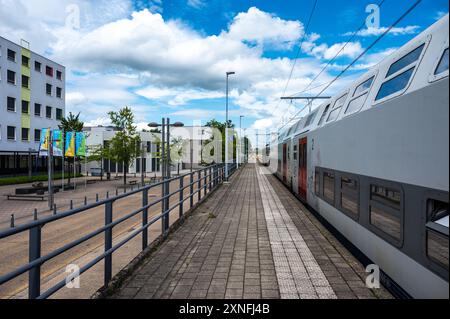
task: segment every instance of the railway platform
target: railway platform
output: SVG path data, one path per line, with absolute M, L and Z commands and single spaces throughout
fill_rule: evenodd
M 260 298 L 289 299 L 360 299 L 393 298 L 385 288 L 367 289 L 365 282 L 367 274 L 361 263 L 274 177 L 266 172 L 265 168 L 249 163 L 230 179 L 230 183 L 221 187 L 200 205 L 178 230 L 173 233 L 150 255 L 145 258 L 139 267 L 108 298 L 144 299 L 161 298 L 182 299 L 186 298 L 199 299 L 209 298 L 220 299 L 256 299 Z

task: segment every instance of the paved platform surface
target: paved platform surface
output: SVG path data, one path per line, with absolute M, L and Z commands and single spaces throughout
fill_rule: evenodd
M 365 285 L 366 274 L 363 267 L 277 179 L 265 172 L 263 168 L 249 164 L 232 178 L 231 183 L 220 188 L 197 209 L 181 228 L 169 237 L 124 284 L 111 298 L 175 298 L 256 299 L 260 298 L 309 299 L 393 298 L 384 288 L 368 289 Z

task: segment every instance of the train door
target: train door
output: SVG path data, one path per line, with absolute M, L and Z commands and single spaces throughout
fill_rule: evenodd
M 307 139 L 306 137 L 299 140 L 299 158 L 298 163 L 299 161 L 298 178 L 298 187 L 299 195 L 302 199 L 306 201 L 307 185 Z
M 283 144 L 283 182 L 287 183 L 287 144 Z

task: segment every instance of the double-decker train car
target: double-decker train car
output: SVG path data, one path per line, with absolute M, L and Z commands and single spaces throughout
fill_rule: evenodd
M 446 15 L 373 68 L 344 90 L 327 101 L 292 126 L 278 134 L 278 178 L 350 243 L 372 263 L 380 267 L 384 280 L 399 295 L 416 298 L 449 298 L 449 66 L 449 17 Z

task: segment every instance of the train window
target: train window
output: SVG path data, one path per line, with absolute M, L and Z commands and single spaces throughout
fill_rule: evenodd
M 325 199 L 329 202 L 334 204 L 334 200 L 335 186 L 334 182 L 335 178 L 333 173 L 325 172 L 324 171 L 323 178 L 323 195 Z
M 359 185 L 357 180 L 345 176 L 341 178 L 341 207 L 345 213 L 349 214 L 351 218 L 357 219 L 359 215 Z
M 436 69 L 434 74 L 437 75 L 449 70 L 449 48 L 447 48 L 444 52 Z
M 448 235 L 449 223 L 449 204 L 445 202 L 432 199 L 427 201 L 427 218 L 428 222 L 426 225 L 426 251 L 428 258 L 447 269 L 449 268 L 449 239 Z
M 315 118 L 317 114 L 317 112 L 313 112 L 315 113 L 310 114 L 307 119 L 305 125 L 305 127 L 309 126 L 313 121 Z
M 388 235 L 393 242 L 399 245 L 402 239 L 402 233 L 403 229 L 402 222 L 402 197 L 400 192 L 396 190 L 376 185 L 371 185 L 370 204 L 370 224 L 372 225 L 383 233 Z
M 329 108 L 331 104 L 329 105 L 327 105 L 319 121 L 318 126 L 320 126 L 323 122 L 328 112 Z
M 327 122 L 333 121 L 334 120 L 338 117 L 340 110 L 344 104 L 346 100 L 348 94 L 346 94 L 344 95 L 336 101 L 332 111 L 330 113 L 329 118 L 328 116 Z
M 377 101 L 402 90 L 406 88 L 413 73 L 414 69 L 414 67 L 413 67 L 408 70 L 385 82 L 384 82 L 379 91 L 376 97 Z
M 314 183 L 315 193 L 317 196 L 320 196 L 320 173 L 317 169 L 316 167 L 315 174 L 315 179 Z
M 374 79 L 374 76 L 372 76 L 372 77 L 361 84 L 356 88 L 354 93 L 353 96 L 354 97 L 364 92 L 369 90 Z
M 426 44 L 423 44 L 417 48 L 409 53 L 399 60 L 392 64 L 386 76 L 386 78 L 399 71 L 412 64 L 418 60 L 422 52 L 425 45 Z

